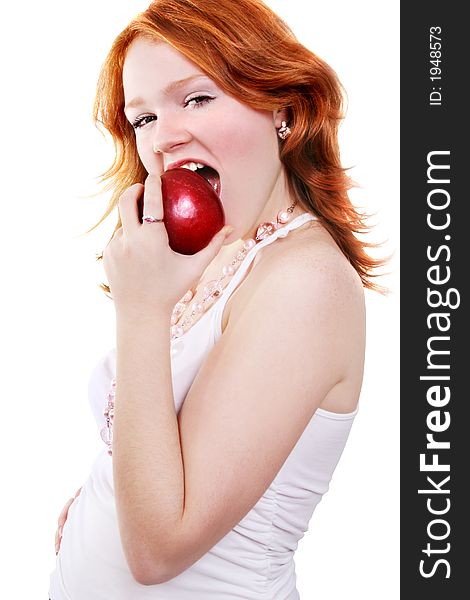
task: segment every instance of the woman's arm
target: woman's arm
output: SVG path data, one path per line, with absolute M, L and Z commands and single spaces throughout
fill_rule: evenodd
M 261 283 L 247 305 L 233 318 L 201 368 L 176 418 L 171 382 L 169 314 L 159 314 L 137 322 L 117 321 L 117 386 L 113 449 L 114 476 L 117 510 L 123 546 L 133 576 L 141 583 L 150 585 L 171 579 L 194 563 L 235 526 L 256 503 L 275 477 L 319 405 L 333 387 L 362 365 L 364 316 L 362 285 L 355 272 L 339 253 L 325 250 L 314 259 L 290 255 L 259 276 Z
M 172 387 L 170 357 L 170 313 L 153 314 L 152 318 L 133 320 L 117 319 L 117 345 L 115 414 L 113 424 L 113 472 L 116 503 L 122 543 L 129 566 L 136 580 L 144 584 L 160 572 L 160 561 L 165 554 L 176 528 L 180 525 L 183 513 L 184 497 L 184 471 Z

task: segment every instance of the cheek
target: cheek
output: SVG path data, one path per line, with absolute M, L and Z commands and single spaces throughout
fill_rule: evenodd
M 218 151 L 225 157 L 233 161 L 244 160 L 242 161 L 251 160 L 255 156 L 258 160 L 266 153 L 272 150 L 271 129 L 275 127 L 266 116 L 250 111 L 226 111 L 217 121 L 218 125 L 213 135 L 213 148 L 217 147 Z M 231 114 L 231 118 L 227 118 L 227 114 Z
M 239 121 L 233 119 L 227 120 L 226 118 L 219 120 L 220 126 L 217 127 L 213 134 L 213 144 L 211 144 L 214 149 L 217 148 L 216 152 L 222 160 L 236 161 L 244 156 L 250 143 L 250 134 Z

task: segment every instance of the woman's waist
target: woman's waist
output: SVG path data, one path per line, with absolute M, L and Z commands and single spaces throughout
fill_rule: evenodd
M 148 586 L 142 586 L 134 580 L 129 570 L 120 539 L 112 480 L 112 462 L 104 448 L 96 460 L 80 494 L 70 508 L 65 525 L 57 562 L 57 572 L 53 575 L 63 587 L 65 600 L 69 596 L 73 600 L 86 597 L 90 600 L 97 598 L 109 598 L 112 589 L 114 600 L 156 598 L 161 596 L 148 595 Z M 179 591 L 178 599 L 195 588 L 207 592 L 212 589 L 208 582 L 222 574 L 224 585 L 233 592 L 234 597 L 242 598 L 243 588 L 247 590 L 247 598 L 255 599 L 258 593 L 264 599 L 263 593 L 272 586 L 291 591 L 295 586 L 295 573 L 291 543 L 286 543 L 286 538 L 275 534 L 273 503 L 275 496 L 268 489 L 266 494 L 238 525 L 233 529 L 192 566 L 169 582 L 151 587 L 157 590 Z M 288 597 L 288 592 L 274 598 Z M 289 540 L 296 548 L 295 540 Z
M 297 599 L 295 567 L 293 561 L 284 565 L 281 571 L 275 568 L 276 576 L 271 572 L 269 561 L 264 558 L 263 565 L 248 557 L 241 561 L 237 551 L 222 542 L 217 545 L 187 569 L 169 581 L 151 586 L 144 586 L 135 581 L 126 565 L 114 560 L 112 555 L 98 554 L 95 547 L 91 556 L 82 552 L 77 556 L 61 549 L 59 553 L 55 572 L 52 574 L 50 592 L 52 600 L 110 600 L 169 600 L 173 598 L 180 600 L 286 600 Z

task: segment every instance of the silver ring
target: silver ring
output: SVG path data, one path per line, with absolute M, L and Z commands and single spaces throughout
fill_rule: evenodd
M 148 223 L 159 223 L 164 222 L 163 218 L 161 219 L 159 219 L 151 215 L 145 215 L 142 217 L 142 221 Z

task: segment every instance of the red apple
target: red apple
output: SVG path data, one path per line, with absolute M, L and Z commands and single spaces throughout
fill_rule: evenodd
M 206 174 L 208 179 L 194 171 L 184 168 L 176 168 L 165 172 L 161 175 L 164 222 L 168 234 L 170 247 L 176 252 L 187 255 L 192 255 L 206 247 L 213 237 L 225 225 L 225 215 L 221 201 L 213 186 L 220 190 L 220 182 L 213 169 L 206 168 L 201 171 Z M 143 197 L 139 202 L 139 216 L 142 221 Z

